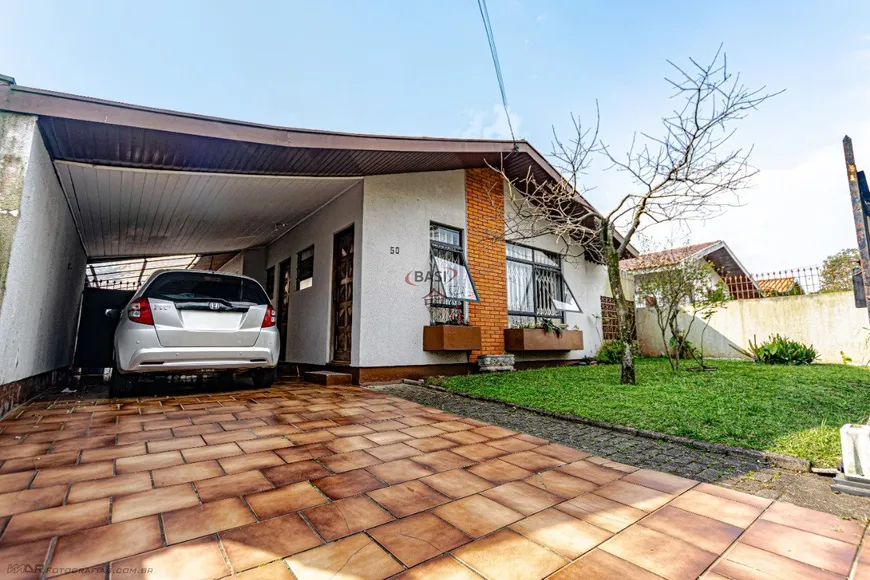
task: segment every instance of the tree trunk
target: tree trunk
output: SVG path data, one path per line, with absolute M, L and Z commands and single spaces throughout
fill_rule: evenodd
M 604 255 L 611 291 L 616 304 L 618 319 L 618 328 L 619 340 L 622 344 L 622 352 L 620 384 L 636 384 L 636 379 L 632 345 L 632 340 L 634 319 L 633 312 L 626 303 L 621 281 L 619 262 L 619 257 L 614 246 L 612 227 L 609 223 L 604 223 L 601 228 L 602 236 L 602 251 Z

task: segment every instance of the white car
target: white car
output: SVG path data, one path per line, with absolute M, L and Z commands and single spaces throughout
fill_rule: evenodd
M 129 395 L 142 374 L 180 374 L 229 373 L 251 369 L 254 385 L 259 388 L 270 387 L 275 380 L 280 348 L 275 312 L 262 286 L 250 277 L 206 271 L 188 270 L 168 270 L 154 273 L 134 295 L 123 311 L 107 310 L 105 315 L 120 318 L 114 337 L 114 364 L 110 394 L 115 397 Z

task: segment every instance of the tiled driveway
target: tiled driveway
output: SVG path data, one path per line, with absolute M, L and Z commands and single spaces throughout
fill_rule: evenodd
M 713 486 L 608 461 L 561 445 L 358 388 L 284 384 L 268 390 L 155 397 L 138 400 L 61 400 L 37 402 L 15 410 L 0 426 L 0 578 L 52 577 L 83 567 L 77 578 L 221 578 L 235 573 L 246 579 L 427 577 L 436 578 L 658 578 L 819 578 L 870 577 L 870 551 L 856 559 L 865 529 L 862 524 Z

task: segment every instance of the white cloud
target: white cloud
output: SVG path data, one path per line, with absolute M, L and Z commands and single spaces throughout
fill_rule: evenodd
M 459 135 L 463 138 L 504 139 L 508 140 L 512 138 L 508 118 L 502 105 L 496 104 L 490 109 L 481 109 L 471 110 L 464 113 L 468 120 L 466 127 Z M 510 112 L 510 119 L 516 138 L 520 138 L 521 131 L 522 117 L 508 108 Z

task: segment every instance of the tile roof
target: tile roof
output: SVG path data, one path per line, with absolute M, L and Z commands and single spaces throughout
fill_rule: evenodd
M 662 251 L 644 254 L 636 258 L 625 259 L 619 262 L 621 270 L 634 271 L 655 268 L 677 264 L 686 258 L 720 242 L 719 240 L 685 246 Z
M 757 280 L 758 287 L 765 293 L 786 293 L 791 292 L 796 284 L 800 289 L 800 285 L 795 277 L 783 277 L 781 278 L 776 278 Z

